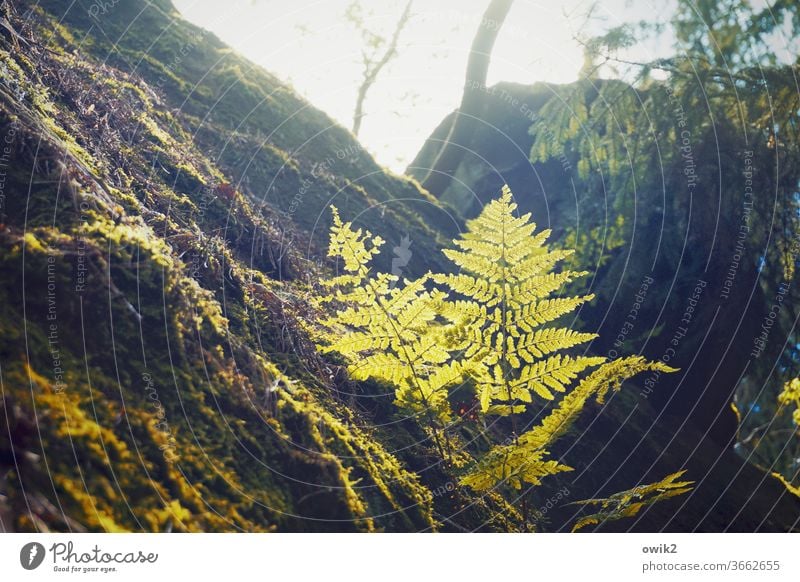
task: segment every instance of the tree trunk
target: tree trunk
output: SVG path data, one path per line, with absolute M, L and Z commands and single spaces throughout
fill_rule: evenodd
M 474 132 L 485 103 L 487 73 L 494 44 L 500 29 L 511 7 L 513 0 L 492 0 L 484 14 L 472 44 L 466 72 L 464 90 L 460 106 L 456 113 L 449 133 L 422 184 L 432 194 L 438 197 L 446 190 L 463 157 L 466 148 Z

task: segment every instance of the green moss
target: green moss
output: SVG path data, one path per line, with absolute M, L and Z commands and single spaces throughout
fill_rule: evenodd
M 181 20 L 165 2 L 119 3 L 103 22 L 105 37 L 99 37 L 86 0 L 80 0 L 67 12 L 62 2 L 47 0 L 33 11 L 32 34 L 51 50 L 0 51 L 0 60 L 29 97 L 24 115 L 15 101 L 0 93 L 0 127 L 7 130 L 15 117 L 18 126 L 0 233 L 0 362 L 4 399 L 0 407 L 0 459 L 13 454 L 26 460 L 7 474 L 5 494 L 14 514 L 14 529 L 117 531 L 407 531 L 440 529 L 435 506 L 448 515 L 460 509 L 477 525 L 496 522 L 499 500 L 433 497 L 429 490 L 452 478 L 440 469 L 425 472 L 414 446 L 421 438 L 411 422 L 389 432 L 370 427 L 387 409 L 364 415 L 341 401 L 299 322 L 310 308 L 306 299 L 320 273 L 317 218 L 337 191 L 346 210 L 377 230 L 397 239 L 408 233 L 415 245 L 414 269 L 427 271 L 442 233 L 434 218 L 443 212 L 415 183 L 382 172 L 349 135 L 269 75 Z M 55 320 L 48 320 L 48 285 L 53 284 Z M 51 332 L 55 334 L 61 372 L 55 371 Z M 326 159 L 335 160 L 328 171 L 313 172 Z M 25 502 L 32 497 L 40 501 L 32 513 Z M 223 91 L 227 96 L 207 115 Z M 301 145 L 317 133 L 310 148 Z

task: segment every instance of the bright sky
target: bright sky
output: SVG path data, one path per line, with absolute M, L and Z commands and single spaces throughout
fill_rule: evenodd
M 211 31 L 248 58 L 292 84 L 297 91 L 344 126 L 350 128 L 361 69 L 361 37 L 343 15 L 351 0 L 200 0 L 175 0 L 175 5 L 187 19 Z M 401 34 L 399 56 L 385 69 L 367 97 L 360 139 L 379 162 L 401 173 L 434 128 L 460 101 L 470 44 L 489 0 L 415 0 L 412 19 Z M 516 0 L 497 40 L 489 71 L 489 84 L 501 81 L 531 83 L 539 81 L 566 83 L 575 80 L 583 62 L 582 48 L 572 37 L 583 24 L 590 0 L 540 1 Z M 628 0 L 600 0 L 591 27 L 596 30 L 665 13 L 663 0 L 638 0 L 633 9 Z M 388 37 L 407 1 L 403 0 L 365 0 L 361 3 L 370 10 L 368 25 Z M 641 60 L 649 60 L 654 54 L 641 54 Z

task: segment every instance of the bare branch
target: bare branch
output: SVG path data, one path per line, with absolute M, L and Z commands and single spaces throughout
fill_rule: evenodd
M 363 78 L 358 90 L 354 113 L 352 131 L 354 135 L 358 136 L 364 114 L 363 107 L 367 94 L 376 81 L 380 73 L 397 54 L 397 49 L 400 36 L 410 19 L 413 0 L 409 0 L 396 25 L 388 45 L 382 56 L 378 59 L 372 59 L 366 50 L 362 51 L 364 69 Z

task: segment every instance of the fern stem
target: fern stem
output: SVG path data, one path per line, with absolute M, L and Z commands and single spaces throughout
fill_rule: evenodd
M 528 524 L 528 510 L 527 501 L 526 497 L 529 491 L 529 488 L 526 488 L 521 496 L 521 502 L 522 518 L 523 522 L 522 525 L 524 533 L 529 531 Z
M 512 399 L 512 392 L 511 385 L 509 381 L 510 367 L 508 360 L 507 336 L 502 330 L 500 336 L 502 340 L 501 364 L 503 376 L 509 403 L 511 410 L 510 416 L 512 432 L 515 444 L 518 445 L 517 415 L 514 412 L 514 403 Z M 508 215 L 503 212 L 501 227 L 501 255 L 500 259 L 501 271 L 502 292 L 501 309 L 501 318 L 503 329 L 506 329 L 506 321 L 508 309 L 507 300 L 507 274 L 506 245 L 506 220 Z
M 384 313 L 391 326 L 393 332 L 397 340 L 406 362 L 408 364 L 411 371 L 414 384 L 418 391 L 431 429 L 434 442 L 441 458 L 448 461 L 451 460 L 449 456 L 445 454 L 433 415 L 422 387 L 415 367 L 400 333 L 396 326 L 392 316 L 375 286 L 374 281 L 368 277 L 369 270 L 366 266 L 362 265 L 360 269 L 363 273 L 364 280 L 373 292 L 376 299 L 376 303 Z

